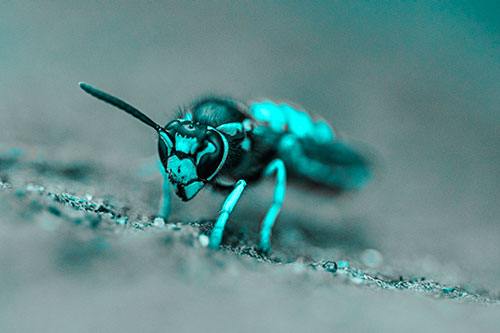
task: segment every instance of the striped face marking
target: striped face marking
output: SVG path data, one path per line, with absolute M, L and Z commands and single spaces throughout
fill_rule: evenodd
M 185 200 L 189 200 L 193 198 L 201 189 L 204 185 L 203 182 L 197 181 L 194 182 L 188 185 L 183 188 L 185 197 Z
M 198 176 L 196 172 L 196 167 L 190 158 L 179 159 L 175 154 L 168 159 L 167 171 L 173 183 L 187 185 L 193 181 L 198 179 Z
M 193 198 L 204 186 L 204 182 L 200 181 L 197 174 L 195 165 L 192 160 L 193 159 L 187 158 L 179 159 L 177 155 L 173 155 L 168 159 L 167 172 L 177 195 L 184 201 L 187 201 Z
M 212 127 L 189 120 L 179 119 L 181 120 L 175 120 L 165 126 L 165 133 L 160 133 L 159 153 L 163 164 L 176 193 L 182 200 L 187 201 L 194 197 L 206 183 L 211 181 L 219 172 L 222 168 L 227 158 L 229 149 L 227 140 L 224 134 L 220 131 Z M 225 129 L 232 132 L 238 132 L 238 126 L 231 125 L 226 127 Z
M 196 138 L 194 137 L 190 137 L 184 136 L 176 132 L 175 137 L 175 147 L 176 151 L 185 153 L 186 154 L 193 155 L 196 151 L 199 145 Z

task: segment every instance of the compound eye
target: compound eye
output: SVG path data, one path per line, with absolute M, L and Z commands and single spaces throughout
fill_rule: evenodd
M 224 163 L 225 149 L 224 143 L 219 133 L 212 130 L 208 130 L 205 139 L 205 147 L 198 152 L 197 159 L 197 173 L 200 178 L 205 180 L 209 180 L 214 177 L 219 170 L 222 164 Z

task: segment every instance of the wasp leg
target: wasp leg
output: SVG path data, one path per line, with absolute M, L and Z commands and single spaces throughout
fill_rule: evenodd
M 271 162 L 264 170 L 264 176 L 267 177 L 276 174 L 276 185 L 275 185 L 273 202 L 266 214 L 263 220 L 261 230 L 259 248 L 261 251 L 268 252 L 271 248 L 271 231 L 285 198 L 286 180 L 286 169 L 282 160 L 276 159 Z
M 166 219 L 169 217 L 171 210 L 171 197 L 170 182 L 168 178 L 168 174 L 166 173 L 164 168 L 161 164 L 161 161 L 159 166 L 163 177 L 162 190 L 162 195 L 160 201 L 160 205 L 159 212 L 158 216 L 164 218 L 162 219 Z
M 221 213 L 213 228 L 212 232 L 210 236 L 209 247 L 213 249 L 217 249 L 221 242 L 224 229 L 226 223 L 228 219 L 230 214 L 234 208 L 240 198 L 243 191 L 246 186 L 246 182 L 243 180 L 239 180 L 232 191 L 228 196 L 223 204 Z

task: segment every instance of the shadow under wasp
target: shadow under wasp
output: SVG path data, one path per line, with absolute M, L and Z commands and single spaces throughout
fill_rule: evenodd
M 260 234 L 259 250 L 266 252 L 271 249 L 271 231 L 284 201 L 287 180 L 296 183 L 336 194 L 361 188 L 370 176 L 368 160 L 344 142 L 336 138 L 331 126 L 322 120 L 315 120 L 305 112 L 288 104 L 280 104 L 269 101 L 247 103 L 216 97 L 204 98 L 182 109 L 180 116 L 162 127 L 136 108 L 126 102 L 82 82 L 79 86 L 87 93 L 128 113 L 154 129 L 159 135 L 158 150 L 164 178 L 159 216 L 167 219 L 170 213 L 170 186 L 183 201 L 189 201 L 207 184 L 219 192 L 227 193 L 227 197 L 211 233 L 208 246 L 217 250 L 221 242 L 225 225 L 246 186 L 267 177 L 275 176 L 274 198 L 262 222 Z

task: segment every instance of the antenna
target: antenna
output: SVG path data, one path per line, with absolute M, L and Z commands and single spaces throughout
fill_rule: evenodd
M 166 131 L 163 128 L 139 110 L 126 102 L 122 100 L 107 93 L 97 89 L 89 85 L 84 82 L 79 83 L 80 88 L 86 92 L 94 97 L 110 104 L 126 112 L 151 127 L 155 129 L 160 135 Z

